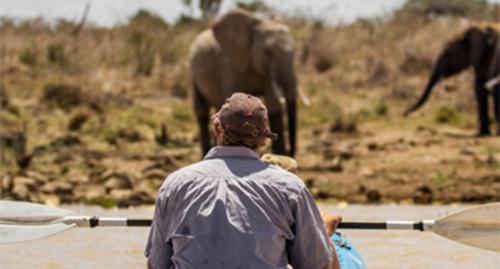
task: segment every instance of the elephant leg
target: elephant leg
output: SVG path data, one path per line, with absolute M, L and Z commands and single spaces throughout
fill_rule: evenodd
M 490 135 L 489 125 L 488 106 L 488 91 L 485 89 L 483 81 L 477 80 L 476 83 L 475 91 L 477 103 L 478 116 L 479 122 L 479 131 L 478 135 L 481 136 L 485 136 Z
M 297 115 L 296 100 L 294 99 L 290 99 L 292 100 L 287 101 L 287 105 L 288 125 L 289 139 L 290 147 L 289 156 L 293 157 L 295 156 L 297 139 L 296 140 L 297 128 L 296 126 L 297 122 Z
M 194 84 L 194 109 L 197 120 L 201 145 L 202 153 L 204 155 L 209 151 L 211 146 L 210 143 L 210 136 L 208 126 L 209 118 L 209 109 L 210 107 L 206 99 L 202 95 Z
M 273 153 L 284 155 L 286 154 L 286 152 L 284 140 L 284 133 L 283 114 L 282 110 L 278 110 L 269 114 L 270 127 L 271 131 L 277 134 L 277 139 L 272 142 L 272 147 Z
M 494 108 L 494 112 L 496 119 L 497 133 L 495 134 L 500 135 L 500 86 L 496 86 L 493 90 L 492 93 Z

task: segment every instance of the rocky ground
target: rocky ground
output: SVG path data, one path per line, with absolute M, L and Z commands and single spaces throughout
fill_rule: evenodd
M 107 206 L 130 206 L 153 203 L 160 184 L 171 171 L 200 159 L 197 131 L 191 105 L 189 74 L 185 63 L 190 41 L 207 23 L 189 21 L 170 26 L 152 14 L 142 11 L 124 25 L 109 29 L 88 26 L 75 35 L 75 23 L 61 21 L 53 28 L 38 19 L 17 24 L 4 19 L 0 25 L 0 199 L 14 199 L 53 204 L 82 202 Z M 500 136 L 475 138 L 476 114 L 472 87 L 473 75 L 471 70 L 443 82 L 419 112 L 407 118 L 401 114 L 417 97 L 425 85 L 434 60 L 445 43 L 474 23 L 470 19 L 451 17 L 425 17 L 398 13 L 391 19 L 362 20 L 348 26 L 332 27 L 300 18 L 284 18 L 296 39 L 298 82 L 313 104 L 299 107 L 299 147 L 297 155 L 299 172 L 317 199 L 331 199 L 353 203 L 439 203 L 500 201 Z

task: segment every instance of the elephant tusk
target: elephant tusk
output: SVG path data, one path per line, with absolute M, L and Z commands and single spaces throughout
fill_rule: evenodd
M 496 85 L 500 84 L 500 76 L 498 76 L 488 81 L 485 85 L 486 88 L 491 91 Z
M 309 107 L 311 104 L 311 102 L 304 93 L 300 87 L 297 87 L 297 90 L 299 97 L 303 103 L 305 105 L 303 106 Z
M 283 91 L 281 87 L 278 86 L 276 82 L 273 81 L 272 84 L 272 88 L 275 96 L 280 104 L 281 105 L 285 105 L 286 103 L 286 99 L 284 97 Z

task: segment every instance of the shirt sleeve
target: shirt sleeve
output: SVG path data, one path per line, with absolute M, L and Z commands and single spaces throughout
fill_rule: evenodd
M 148 262 L 152 265 L 154 269 L 170 269 L 172 265 L 171 262 L 171 258 L 173 254 L 172 248 L 167 242 L 166 234 L 167 228 L 165 221 L 164 212 L 166 208 L 166 198 L 162 196 L 161 190 L 155 203 L 155 209 L 152 224 L 151 226 L 147 244 L 145 250 L 145 255 L 148 259 Z
M 328 245 L 328 237 L 325 230 L 324 224 L 319 211 L 311 194 L 305 187 L 297 196 L 292 198 L 292 209 L 295 218 L 295 222 L 292 228 L 294 232 L 295 237 L 287 242 L 287 252 L 289 256 L 289 261 L 294 269 L 320 269 L 327 265 L 330 261 L 333 254 Z

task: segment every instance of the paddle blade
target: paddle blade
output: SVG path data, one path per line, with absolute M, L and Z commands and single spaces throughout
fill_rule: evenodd
M 449 239 L 460 242 L 467 245 L 494 251 L 500 252 L 500 203 L 492 203 L 464 210 L 436 221 L 436 224 L 430 229 L 440 235 Z
M 14 224 L 27 223 L 35 223 L 39 224 L 50 223 L 50 222 L 70 215 L 74 215 L 74 212 L 67 210 L 51 207 L 39 204 L 30 203 L 26 202 L 12 201 L 0 201 L 0 223 Z
M 39 239 L 53 235 L 62 232 L 75 226 L 75 224 L 68 225 L 63 223 L 55 223 L 57 224 L 43 225 L 26 225 L 24 226 L 16 225 L 0 224 L 0 244 L 15 243 L 30 241 Z

